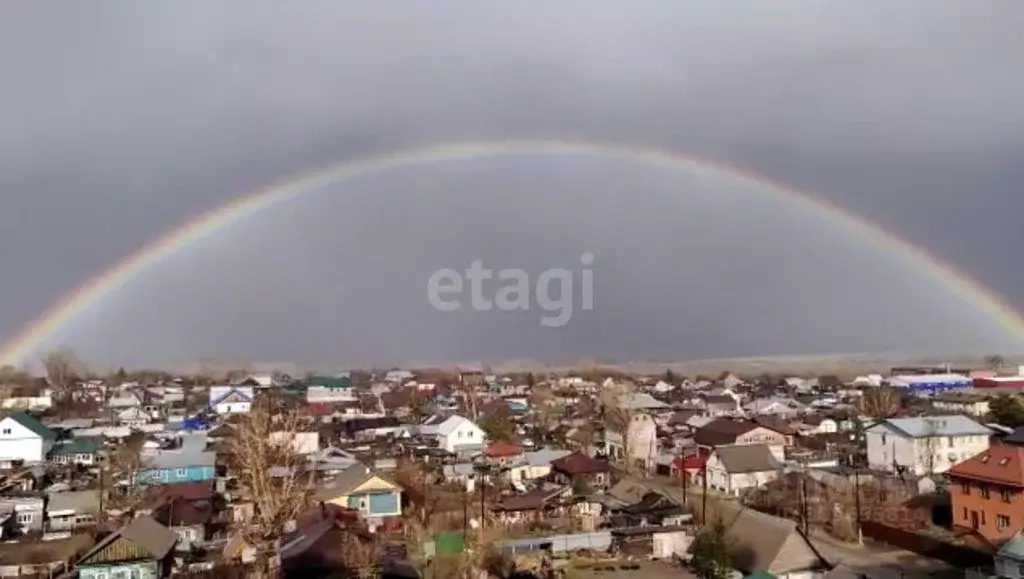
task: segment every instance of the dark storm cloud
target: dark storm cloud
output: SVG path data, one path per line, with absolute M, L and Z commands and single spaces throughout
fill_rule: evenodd
M 752 168 L 841 202 L 922 243 L 1023 304 L 1024 272 L 1008 264 L 1021 240 L 1019 215 L 1024 135 L 1017 108 L 1024 91 L 1018 69 L 1024 9 L 1013 3 L 916 2 L 786 3 L 590 2 L 443 3 L 389 2 L 179 2 L 157 6 L 125 1 L 85 4 L 6 2 L 0 24 L 0 65 L 6 74 L 0 102 L 0 264 L 3 268 L 0 334 L 9 335 L 65 292 L 165 230 L 256 186 L 323 164 L 407 145 L 448 139 L 546 135 L 669 146 Z M 316 268 L 324 250 L 316 241 L 293 241 L 303 227 L 293 222 L 276 234 L 291 267 Z M 177 258 L 174 278 L 181 287 L 209 278 L 220 268 L 200 249 Z M 282 299 L 312 303 L 311 312 L 334 303 L 318 288 L 294 288 L 238 305 L 263 311 Z M 604 189 L 607 217 L 599 229 L 614 229 L 615 215 L 652 201 L 649 196 Z M 243 327 L 236 329 L 240 346 L 264 354 L 278 344 Z M 179 288 L 182 310 L 207 298 Z M 724 340 L 713 353 L 762 347 Z M 407 238 L 389 237 L 378 242 L 389 250 L 409 244 Z M 600 183 L 575 175 L 574 187 L 599 189 Z M 786 335 L 777 349 L 793 350 L 804 343 Z M 656 347 L 658 335 L 636 342 L 638 350 Z M 715 309 L 714 292 L 691 298 Z M 209 251 L 221 260 L 231 260 L 231 250 Z M 90 317 L 89 330 L 105 326 Z M 589 341 L 563 347 L 587 349 Z

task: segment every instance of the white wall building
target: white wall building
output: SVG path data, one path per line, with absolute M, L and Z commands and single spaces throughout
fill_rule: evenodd
M 213 386 L 210 391 L 210 406 L 220 415 L 243 413 L 248 413 L 251 409 L 252 402 L 254 397 L 254 391 L 252 387 L 240 386 Z
M 438 442 L 438 447 L 450 452 L 455 452 L 459 447 L 481 446 L 485 444 L 485 433 L 480 427 L 465 417 L 454 415 L 434 426 L 426 427 L 425 434 L 435 435 Z
M 37 463 L 45 461 L 56 439 L 55 433 L 34 418 L 24 413 L 15 413 L 0 420 L 0 461 L 6 462 L 18 460 L 28 463 Z
M 865 430 L 869 468 L 890 473 L 900 470 L 908 474 L 919 476 L 946 472 L 953 465 L 986 450 L 989 446 L 990 429 L 963 415 L 951 415 L 888 419 L 875 424 Z

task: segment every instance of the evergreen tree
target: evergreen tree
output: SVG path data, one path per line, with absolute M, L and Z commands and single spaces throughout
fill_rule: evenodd
M 693 556 L 691 564 L 694 571 L 703 579 L 728 579 L 731 575 L 731 568 L 732 560 L 726 525 L 720 516 L 706 522 L 702 530 L 695 540 L 691 548 L 691 552 Z

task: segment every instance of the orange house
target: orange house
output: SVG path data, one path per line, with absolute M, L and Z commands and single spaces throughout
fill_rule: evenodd
M 985 451 L 952 467 L 949 471 L 952 517 L 954 526 L 973 530 L 994 544 L 999 545 L 1013 536 L 1024 527 L 1024 447 L 1014 445 L 996 444 Z

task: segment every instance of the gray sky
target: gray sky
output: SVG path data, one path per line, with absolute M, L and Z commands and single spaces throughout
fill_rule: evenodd
M 541 1 L 359 2 L 181 1 L 156 5 L 125 1 L 78 4 L 25 0 L 5 3 L 0 21 L 0 201 L 0 336 L 11 336 L 68 291 L 169 229 L 261 185 L 341 160 L 446 140 L 551 137 L 663 146 L 746 168 L 844 205 L 946 258 L 1019 306 L 1024 304 L 1024 270 L 1014 263 L 1022 238 L 1024 124 L 1021 120 L 1024 7 L 1012 2 L 684 2 Z M 731 184 L 609 160 L 493 159 L 390 172 L 313 192 L 180 252 L 78 318 L 48 345 L 69 344 L 97 364 L 169 364 L 204 357 L 348 364 L 386 361 L 577 357 L 690 357 L 817 352 L 1024 350 L 1005 333 L 920 273 L 784 203 Z M 538 314 L 442 314 L 426 302 L 426 278 L 439 267 L 466 268 L 474 258 L 535 272 L 550 266 L 573 267 L 584 250 L 595 254 L 596 306 L 555 331 L 538 325 Z

